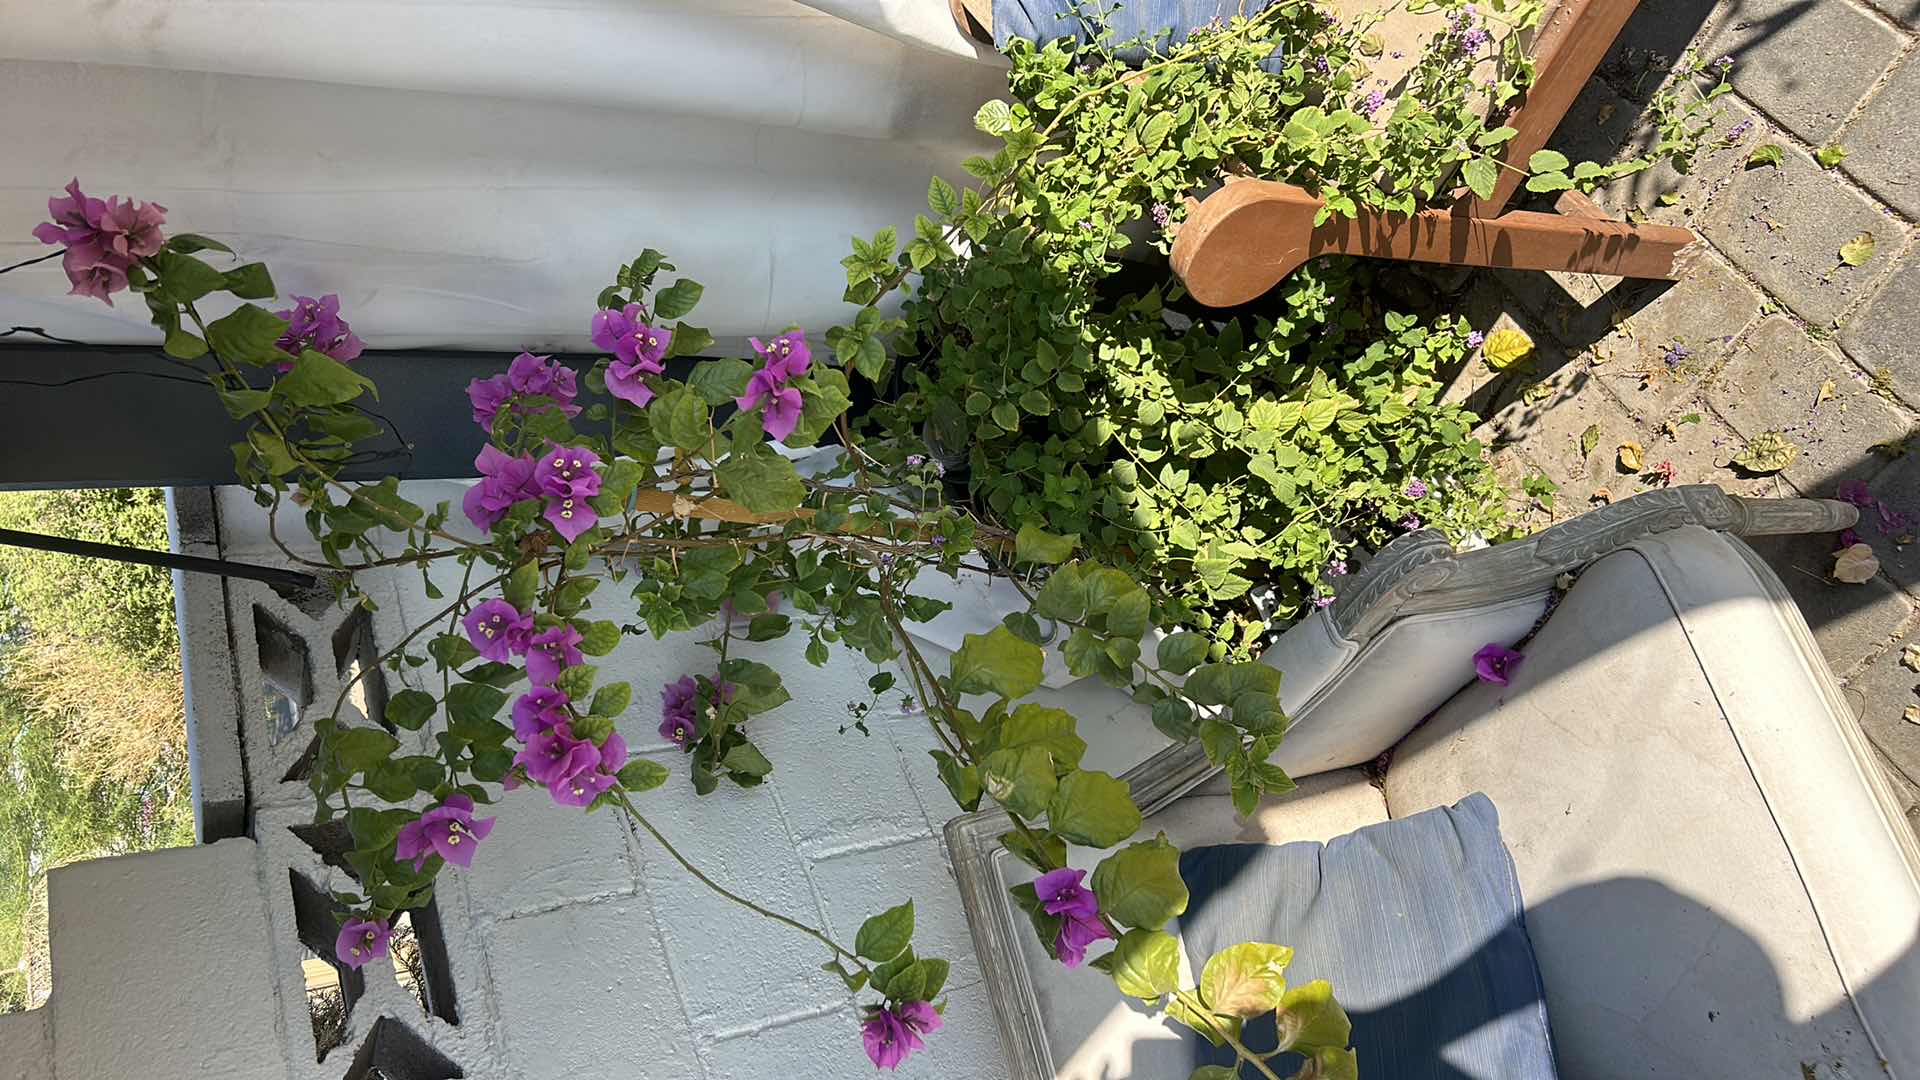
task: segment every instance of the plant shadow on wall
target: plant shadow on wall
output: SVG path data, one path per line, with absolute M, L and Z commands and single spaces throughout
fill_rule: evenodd
M 683 747 L 696 792 L 764 783 L 776 769 L 750 736 L 790 699 L 781 673 L 735 646 L 794 637 L 815 665 L 840 647 L 887 666 L 872 692 L 902 688 L 937 736 L 936 771 L 961 811 L 997 802 L 1014 822 L 1002 842 L 1041 877 L 1013 891 L 1052 956 L 1107 972 L 1117 987 L 1232 1051 L 1236 1074 L 1277 1080 L 1270 1047 L 1242 1043 L 1242 1024 L 1276 1012 L 1307 1077 L 1356 1075 L 1346 1019 L 1325 982 L 1286 986 L 1284 947 L 1255 941 L 1223 948 L 1186 987 L 1168 922 L 1187 906 L 1176 850 L 1161 837 L 1136 839 L 1142 817 L 1125 782 L 1091 768 L 1073 715 L 1028 699 L 1042 679 L 1042 622 L 1055 626 L 1068 670 L 1131 692 L 1168 736 L 1201 742 L 1243 812 L 1293 783 L 1270 759 L 1285 733 L 1277 670 L 1251 659 L 1272 631 L 1330 597 L 1353 557 L 1420 523 L 1462 538 L 1499 532 L 1505 507 L 1465 411 L 1442 402 L 1436 373 L 1479 344 L 1459 318 L 1396 313 L 1378 300 L 1370 267 L 1332 262 L 1303 271 L 1260 305 L 1228 319 L 1191 307 L 1163 268 L 1142 288 L 1120 258 L 1129 249 L 1159 263 L 1191 193 L 1235 172 L 1311 185 L 1335 214 L 1442 202 L 1457 171 L 1476 193 L 1491 189 L 1511 127 L 1487 126 L 1477 95 L 1512 101 L 1532 78 L 1514 33 L 1497 45 L 1482 18 L 1532 26 L 1541 5 L 1518 2 L 1491 16 L 1448 1 L 1448 18 L 1394 104 L 1366 84 L 1365 21 L 1340 25 L 1300 2 L 1199 29 L 1182 46 L 1127 67 L 1104 32 L 1087 49 L 1012 43 L 1011 102 L 989 102 L 975 120 L 1002 148 L 965 164 L 979 185 L 961 190 L 936 177 L 911 237 L 858 238 L 844 263 L 854 318 L 819 335 L 772 326 L 749 358 L 706 359 L 672 379 L 665 361 L 710 350 L 712 336 L 689 321 L 703 290 L 651 249 L 619 271 L 586 320 L 605 359 L 584 376 L 532 354 L 467 390 L 488 442 L 462 506 L 413 504 L 393 479 L 353 486 L 338 474 L 381 429 L 367 410 L 376 388 L 351 366 L 360 344 L 332 298 L 294 297 L 276 312 L 271 275 L 210 237 L 167 233 L 164 208 L 68 188 L 35 235 L 58 246 L 77 295 L 141 297 L 173 358 L 203 376 L 247 435 L 234 449 L 238 474 L 268 509 L 298 508 L 320 557 L 281 550 L 333 579 L 343 603 L 372 606 L 355 572 L 417 566 L 440 609 L 377 658 L 404 682 L 375 726 L 350 705 L 350 682 L 319 721 L 309 780 L 319 823 L 344 822 L 354 888 L 336 893 L 339 964 L 386 962 L 398 913 L 430 903 L 438 873 L 489 856 L 493 801 L 520 786 L 586 812 L 609 810 L 717 895 L 813 939 L 861 1007 L 863 1046 L 877 1067 L 895 1068 L 941 1027 L 948 960 L 916 952 L 911 898 L 871 917 L 847 943 L 729 889 L 644 813 L 645 794 L 671 778 L 656 760 L 630 757 L 618 725 L 636 691 L 599 667 L 626 637 L 700 632 L 714 663 L 664 687 L 661 735 Z M 1014 574 L 1031 603 L 936 664 L 906 631 L 948 606 L 913 592 L 921 574 Z M 1536 188 L 1588 186 L 1644 163 L 1581 169 L 1555 155 L 1532 162 Z M 632 599 L 635 623 L 596 617 L 595 602 L 617 587 Z M 855 377 L 888 391 L 866 417 L 850 414 Z M 1110 850 L 1090 875 L 1066 866 L 1068 844 Z M 1500 71 L 1490 89 L 1470 79 L 1483 61 Z

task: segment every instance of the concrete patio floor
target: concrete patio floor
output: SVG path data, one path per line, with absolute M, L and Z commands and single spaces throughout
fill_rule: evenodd
M 1560 129 L 1554 144 L 1575 159 L 1635 155 L 1655 137 L 1644 106 L 1673 59 L 1691 45 L 1707 57 L 1732 56 L 1732 94 L 1687 175 L 1660 166 L 1595 195 L 1614 214 L 1687 226 L 1702 238 L 1679 282 L 1618 282 L 1586 276 L 1495 271 L 1460 280 L 1458 301 L 1477 327 L 1520 326 L 1537 342 L 1534 358 L 1520 369 L 1496 373 L 1476 357 L 1452 389 L 1475 405 L 1507 481 L 1542 472 L 1559 486 L 1551 508 L 1532 507 L 1535 520 L 1560 519 L 1661 484 L 1652 470 L 1671 464 L 1671 483 L 1712 482 L 1735 494 L 1832 497 L 1843 480 L 1862 480 L 1877 503 L 1865 510 L 1857 537 L 1874 548 L 1882 569 L 1863 585 L 1832 580 L 1834 536 L 1790 537 L 1755 543 L 1796 598 L 1906 805 L 1908 820 L 1920 828 L 1920 725 L 1904 714 L 1920 702 L 1920 673 L 1901 664 L 1906 641 L 1920 641 L 1914 606 L 1920 586 L 1920 437 L 1908 447 L 1920 402 L 1920 125 L 1920 3 L 1915 0 L 1670 0 L 1642 6 Z M 1730 464 L 1752 438 L 1779 431 L 1800 451 L 1777 475 L 1755 475 Z M 1844 264 L 1838 248 L 1864 233 L 1874 238 L 1873 255 L 1858 267 Z M 1747 167 L 1753 149 L 1769 143 L 1782 149 L 1778 167 Z M 1622 465 L 1622 445 L 1638 444 L 1641 468 Z M 1833 168 L 1814 155 L 1832 145 L 1847 151 Z

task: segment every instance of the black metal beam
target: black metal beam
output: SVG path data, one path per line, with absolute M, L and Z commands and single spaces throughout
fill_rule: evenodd
M 129 547 L 0 528 L 0 545 L 21 547 L 219 576 L 250 579 L 273 585 L 305 590 L 316 588 L 320 582 L 314 576 L 292 570 L 192 556 L 165 551 Z
M 242 425 L 228 417 L 208 385 L 187 368 L 149 347 L 62 345 L 0 342 L 0 404 L 5 406 L 6 423 L 0 426 L 0 490 L 88 487 L 208 486 L 235 482 L 230 445 L 241 438 Z M 410 446 L 389 435 L 370 444 L 380 455 L 345 471 L 348 478 L 373 479 L 392 474 L 404 479 L 469 477 L 485 435 L 473 422 L 464 390 L 469 381 L 505 371 L 514 354 L 444 350 L 366 351 L 353 363 L 379 387 L 380 399 L 369 404 Z M 558 358 L 583 374 L 598 357 L 576 354 Z

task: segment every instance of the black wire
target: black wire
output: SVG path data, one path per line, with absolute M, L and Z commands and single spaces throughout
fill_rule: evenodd
M 69 345 L 86 345 L 86 343 L 53 335 L 39 327 L 14 326 L 4 331 L 0 331 L 0 338 L 8 337 L 18 333 L 27 333 L 57 343 Z
M 64 254 L 66 249 L 62 248 L 51 253 L 14 264 L 0 269 L 1 274 L 50 260 Z
M 45 381 L 18 379 L 0 379 L 0 385 L 27 386 L 41 388 L 58 388 L 100 379 L 124 375 L 135 375 L 186 383 L 198 386 L 206 385 L 204 378 L 194 378 L 162 372 L 129 369 L 119 371 L 101 372 L 53 381 Z

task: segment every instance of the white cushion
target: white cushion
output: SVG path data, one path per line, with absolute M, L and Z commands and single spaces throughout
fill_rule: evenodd
M 1564 1076 L 1573 1077 L 1794 1077 L 1806 1066 L 1839 1076 L 1903 1075 L 1920 1075 L 1920 958 L 1914 950 L 1920 907 L 1915 847 L 1803 622 L 1776 579 L 1736 540 L 1690 526 L 1644 539 L 1590 567 L 1534 640 L 1509 689 L 1481 683 L 1464 690 L 1397 750 L 1385 782 L 1389 809 L 1399 817 L 1483 790 L 1496 802 L 1519 873 Z

